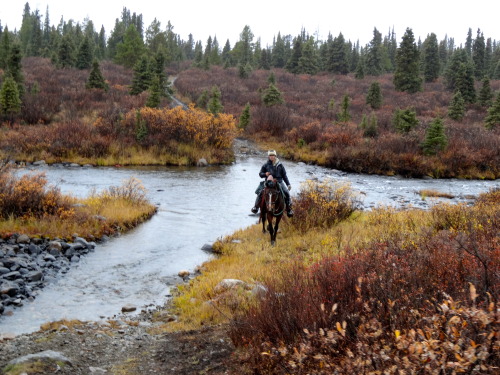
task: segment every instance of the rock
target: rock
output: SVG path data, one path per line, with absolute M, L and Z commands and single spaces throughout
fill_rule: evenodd
M 201 250 L 209 252 L 214 252 L 213 245 L 209 244 L 204 244 L 201 248 Z
M 137 307 L 131 304 L 127 304 L 122 307 L 121 311 L 125 313 L 126 312 L 132 312 L 137 310 Z
M 95 374 L 99 375 L 102 374 L 106 374 L 107 372 L 107 370 L 101 368 L 95 367 L 89 367 L 90 374 Z
M 8 363 L 13 365 L 40 360 L 41 359 L 57 362 L 62 362 L 66 364 L 72 365 L 72 362 L 65 356 L 61 353 L 49 350 L 38 353 L 26 355 L 13 360 Z
M 78 255 L 73 255 L 71 258 L 71 262 L 74 263 L 78 263 L 80 259 Z
M 204 167 L 208 166 L 208 163 L 206 159 L 204 158 L 200 158 L 197 163 L 197 166 L 200 167 Z
M 12 333 L 4 333 L 0 334 L 0 342 L 4 341 L 11 340 L 15 339 L 16 335 Z
M 247 285 L 246 283 L 240 280 L 236 279 L 224 279 L 218 283 L 214 288 L 214 292 L 219 293 L 221 293 L 231 289 L 233 289 L 240 286 L 242 287 L 246 287 Z
M 28 253 L 33 255 L 37 255 L 40 254 L 42 250 L 41 249 L 38 245 L 34 244 L 30 244 L 28 247 Z
M 26 280 L 27 280 L 30 282 L 39 281 L 43 279 L 43 273 L 40 271 L 32 271 L 25 275 Z
M 57 250 L 59 253 L 62 250 L 62 246 L 60 242 L 56 241 L 50 241 L 48 245 L 48 250 Z
M 77 168 L 81 167 L 80 164 L 74 163 L 72 163 L 68 166 L 70 167 Z
M 76 237 L 73 242 L 75 243 L 73 244 L 80 244 L 87 248 L 89 247 L 89 243 L 85 239 L 80 237 Z
M 268 290 L 264 285 L 260 284 L 255 284 L 252 289 L 251 292 L 252 295 L 258 298 L 263 298 L 267 294 Z
M 9 280 L 13 280 L 18 278 L 21 277 L 21 276 L 20 272 L 16 271 L 12 271 L 14 272 L 5 273 L 7 274 L 2 275 L 3 278 Z
M 43 256 L 43 260 L 47 262 L 48 261 L 50 261 L 55 262 L 56 260 L 56 259 L 53 255 L 49 254 L 46 254 Z
M 0 287 L 0 294 L 4 294 L 12 297 L 16 296 L 20 291 L 20 290 L 19 286 L 13 283 L 2 283 Z
M 10 272 L 10 270 L 9 269 L 4 267 L 0 267 L 0 276 L 1 276 Z
M 41 160 L 33 162 L 33 165 L 36 166 L 42 166 L 47 164 L 45 160 Z
M 16 243 L 21 244 L 28 244 L 30 241 L 30 237 L 24 234 L 22 234 L 17 238 Z
M 182 270 L 178 272 L 178 276 L 184 279 L 185 278 L 189 276 L 190 274 L 190 272 L 186 270 Z

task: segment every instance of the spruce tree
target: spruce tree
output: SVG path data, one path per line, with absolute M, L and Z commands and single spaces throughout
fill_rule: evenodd
M 79 47 L 76 59 L 76 67 L 81 70 L 90 68 L 92 64 L 93 58 L 93 52 L 91 46 L 90 41 L 88 37 L 85 37 Z
M 110 88 L 109 87 L 104 78 L 100 70 L 99 63 L 95 58 L 92 64 L 92 68 L 90 72 L 89 77 L 86 84 L 86 88 L 89 89 L 102 89 L 106 91 Z
M 282 94 L 278 89 L 273 83 L 270 83 L 267 89 L 263 91 L 262 100 L 264 105 L 268 107 L 276 106 L 277 105 L 285 103 L 284 102 L 284 98 L 283 100 Z
M 150 67 L 150 62 L 147 56 L 143 55 L 139 61 L 138 61 L 134 67 L 134 73 L 130 90 L 130 95 L 138 95 L 144 91 L 146 91 L 149 87 L 151 85 L 153 76 Z
M 2 113 L 12 119 L 14 115 L 20 112 L 21 108 L 21 101 L 17 83 L 10 74 L 4 79 L 0 92 L 0 109 Z
M 360 58 L 356 67 L 355 74 L 355 78 L 358 79 L 364 79 L 365 75 L 364 60 L 363 58 Z
M 330 46 L 329 51 L 329 59 L 327 67 L 329 72 L 336 74 L 341 74 L 346 75 L 349 71 L 349 65 L 348 56 L 346 48 L 346 43 L 343 34 L 339 33 L 338 37 L 334 38 Z
M 382 60 L 382 34 L 374 27 L 372 42 L 371 40 L 366 56 L 365 65 L 365 70 L 366 74 L 370 75 L 377 76 L 383 73 Z
M 299 34 L 294 40 L 292 54 L 287 62 L 286 66 L 286 70 L 292 73 L 296 74 L 300 73 L 299 68 L 299 61 L 302 55 L 303 43 L 302 38 Z
M 500 127 L 500 91 L 497 95 L 496 99 L 492 106 L 488 109 L 488 113 L 485 119 L 485 125 L 487 129 L 492 129 L 498 127 Z
M 455 88 L 460 91 L 466 103 L 475 103 L 476 99 L 476 94 L 474 82 L 473 69 L 472 64 L 469 62 L 460 64 L 456 73 L 455 80 Z
M 313 75 L 317 73 L 319 69 L 318 64 L 318 58 L 316 52 L 314 39 L 311 36 L 303 46 L 302 50 L 302 54 L 299 59 L 297 71 L 303 74 L 308 74 Z
M 73 67 L 75 62 L 74 50 L 75 50 L 72 38 L 67 34 L 63 36 L 59 45 L 57 56 L 57 65 L 61 68 L 66 68 Z
M 370 105 L 372 109 L 378 109 L 381 107 L 382 103 L 382 95 L 380 85 L 378 82 L 373 82 L 370 86 L 366 98 L 366 103 Z
M 376 116 L 373 112 L 370 116 L 370 118 L 366 127 L 364 130 L 363 135 L 365 137 L 375 138 L 378 134 L 378 129 L 377 118 Z
M 485 41 L 484 37 L 479 28 L 477 31 L 477 36 L 473 43 L 472 50 L 472 58 L 474 69 L 474 74 L 475 78 L 479 80 L 483 78 L 486 72 L 485 65 L 485 54 L 486 50 Z
M 213 115 L 217 115 L 223 111 L 223 106 L 221 102 L 221 93 L 220 89 L 216 86 L 213 86 L 211 92 L 210 98 L 207 107 L 208 112 L 212 113 Z
M 483 107 L 488 107 L 492 105 L 492 100 L 494 96 L 490 85 L 490 80 L 486 77 L 485 77 L 482 82 L 482 86 L 478 97 L 478 103 Z
M 402 110 L 397 108 L 394 113 L 393 122 L 395 129 L 402 133 L 408 133 L 419 124 L 418 120 L 416 117 L 416 112 L 409 108 Z
M 16 83 L 18 87 L 19 96 L 22 100 L 25 91 L 24 84 L 24 77 L 22 71 L 22 63 L 21 65 L 22 56 L 20 48 L 20 45 L 16 43 L 10 48 L 10 52 L 8 57 L 7 62 L 6 74 L 11 76 Z
M 127 29 L 123 37 L 123 41 L 117 44 L 116 49 L 116 54 L 114 57 L 114 62 L 118 64 L 122 65 L 128 68 L 134 67 L 137 62 L 141 57 L 145 51 L 144 43 L 140 34 L 135 25 L 131 24 Z
M 204 89 L 198 98 L 196 102 L 196 105 L 200 108 L 206 109 L 210 98 L 210 94 L 209 94 L 208 90 Z
M 278 35 L 272 51 L 272 57 L 271 62 L 273 67 L 280 68 L 284 68 L 286 64 L 285 42 L 282 38 L 280 33 L 278 31 Z
M 436 155 L 439 151 L 443 151 L 447 145 L 447 138 L 445 134 L 444 126 L 443 122 L 441 118 L 436 118 L 431 123 L 427 129 L 425 139 L 422 145 L 423 151 L 425 155 Z
M 6 69 L 8 65 L 8 60 L 10 55 L 11 43 L 11 37 L 10 32 L 9 32 L 7 27 L 5 27 L 1 35 L 0 44 L 0 69 Z
M 162 92 L 160 84 L 160 78 L 157 76 L 155 76 L 151 85 L 149 89 L 149 95 L 146 102 L 145 106 L 152 108 L 158 108 L 160 104 L 161 100 Z
M 276 82 L 276 78 L 273 70 L 269 75 L 267 79 L 267 82 L 270 84 L 274 84 L 275 86 Z
M 250 109 L 250 105 L 248 102 L 245 106 L 239 119 L 238 128 L 243 129 L 243 130 L 247 128 L 250 123 L 251 119 Z
M 420 91 L 422 86 L 422 80 L 420 76 L 420 69 L 419 52 L 415 43 L 413 33 L 411 29 L 407 28 L 396 54 L 396 69 L 394 75 L 394 84 L 397 91 L 405 91 L 410 93 L 414 93 Z
M 463 118 L 465 114 L 465 102 L 462 95 L 460 91 L 457 91 L 454 95 L 448 109 L 448 116 L 452 119 L 457 121 L 461 121 Z
M 424 77 L 426 82 L 434 82 L 439 76 L 440 70 L 439 51 L 437 39 L 436 34 L 432 33 L 426 38 L 423 45 L 424 49 Z
M 341 105 L 341 111 L 338 115 L 338 121 L 341 122 L 348 122 L 351 118 L 351 116 L 349 112 L 350 103 L 350 99 L 348 95 L 347 94 L 343 96 L 343 97 Z

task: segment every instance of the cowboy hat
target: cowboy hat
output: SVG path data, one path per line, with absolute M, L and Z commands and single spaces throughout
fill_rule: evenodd
M 275 150 L 270 150 L 267 152 L 268 156 L 272 156 L 271 155 L 277 156 L 277 154 Z

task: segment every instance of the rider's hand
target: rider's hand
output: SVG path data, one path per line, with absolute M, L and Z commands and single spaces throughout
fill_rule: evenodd
M 291 185 L 289 185 L 287 186 L 288 190 L 291 190 Z
M 270 172 L 266 172 L 266 176 L 269 176 L 270 174 Z

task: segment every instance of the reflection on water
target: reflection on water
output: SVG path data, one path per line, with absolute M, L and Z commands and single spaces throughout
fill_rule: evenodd
M 0 332 L 24 333 L 35 331 L 44 322 L 62 319 L 96 320 L 103 316 L 111 316 L 119 312 L 123 305 L 130 303 L 140 307 L 165 301 L 169 288 L 181 268 L 191 270 L 211 257 L 200 249 L 202 246 L 236 230 L 256 223 L 256 217 L 249 215 L 255 198 L 254 192 L 259 181 L 258 172 L 265 159 L 264 155 L 260 157 L 252 156 L 240 156 L 234 165 L 202 168 L 149 167 L 135 168 L 72 168 L 42 167 L 35 170 L 45 172 L 50 183 L 59 186 L 62 192 L 78 196 L 87 196 L 94 188 L 98 191 L 133 177 L 140 179 L 148 191 L 148 198 L 159 207 L 158 213 L 150 220 L 132 231 L 98 246 L 94 252 L 85 257 L 63 277 L 55 280 L 42 290 L 34 302 L 27 302 L 22 308 L 16 309 L 13 315 L 0 317 Z M 339 181 L 348 181 L 360 194 L 366 209 L 380 204 L 409 205 L 426 208 L 433 200 L 423 201 L 416 193 L 422 189 L 433 189 L 452 194 L 458 197 L 455 201 L 465 200 L 467 195 L 476 195 L 500 184 L 494 181 L 435 180 L 408 179 L 393 177 L 345 174 L 323 168 L 284 161 L 293 188 L 292 195 L 299 190 L 300 183 L 308 179 L 329 177 Z

